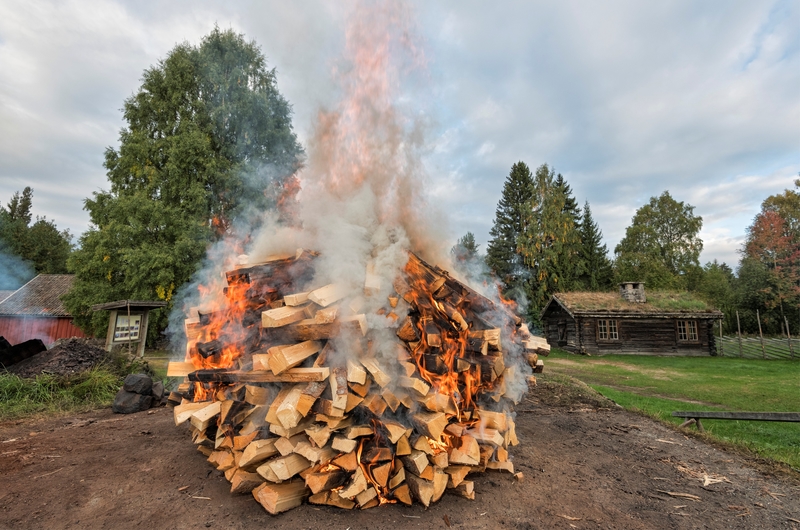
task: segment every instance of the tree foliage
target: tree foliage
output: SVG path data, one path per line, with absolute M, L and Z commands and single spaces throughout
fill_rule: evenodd
M 478 249 L 479 245 L 476 243 L 474 235 L 472 232 L 468 232 L 458 240 L 451 250 L 451 252 L 456 260 L 460 262 L 470 262 L 476 260 L 478 257 Z
M 602 233 L 592 216 L 588 199 L 584 206 L 579 229 L 581 242 L 580 247 L 580 268 L 576 283 L 576 287 L 582 290 L 595 291 L 606 290 L 613 286 L 613 270 L 611 262 L 608 256 L 608 250 L 606 245 L 602 243 Z
M 577 224 L 578 214 L 570 207 L 574 200 L 571 196 L 571 189 L 565 183 L 561 175 L 556 176 L 553 169 L 544 164 L 537 169 L 533 179 L 533 193 L 523 210 L 523 229 L 518 238 L 518 248 L 524 263 L 531 271 L 527 292 L 529 297 L 529 315 L 534 320 L 538 320 L 539 312 L 553 293 L 573 289 L 579 270 L 580 236 Z
M 674 200 L 667 190 L 658 197 L 652 197 L 648 203 L 637 210 L 624 237 L 615 248 L 615 264 L 618 281 L 644 281 L 652 288 L 686 288 L 686 275 L 694 267 L 699 267 L 699 256 L 704 244 L 698 235 L 702 225 L 702 217 L 694 215 L 694 206 Z
M 487 246 L 486 264 L 500 280 L 504 286 L 504 294 L 516 300 L 520 299 L 524 294 L 526 280 L 530 274 L 518 250 L 518 239 L 524 228 L 525 220 L 523 214 L 533 196 L 533 179 L 530 169 L 522 160 L 513 165 L 503 187 L 502 195 L 497 207 L 494 224 L 490 232 L 491 238 Z
M 762 204 L 762 209 L 755 217 L 747 231 L 742 260 L 739 268 L 740 286 L 739 292 L 742 303 L 750 309 L 758 309 L 762 317 L 762 325 L 774 333 L 781 332 L 784 321 L 794 316 L 796 309 L 800 304 L 800 194 L 795 190 L 785 190 L 784 193 L 768 197 Z M 800 179 L 795 184 L 800 189 Z
M 59 230 L 53 222 L 39 216 L 32 224 L 32 208 L 33 189 L 26 187 L 21 194 L 17 191 L 5 207 L 0 206 L 0 254 L 6 255 L 3 259 L 6 270 L 0 277 L 0 288 L 15 289 L 38 273 L 47 274 L 67 273 L 67 260 L 72 248 L 72 237 L 68 230 Z
M 139 91 L 125 101 L 123 112 L 127 126 L 121 130 L 119 149 L 107 148 L 104 163 L 111 188 L 84 201 L 91 218 L 91 227 L 83 236 L 69 266 L 78 274 L 75 287 L 65 300 L 77 323 L 86 330 L 103 331 L 105 315 L 91 315 L 90 305 L 116 299 L 158 299 L 170 301 L 178 288 L 190 279 L 210 242 L 231 230 L 234 220 L 247 213 L 248 207 L 260 212 L 273 206 L 284 179 L 298 169 L 302 152 L 291 126 L 291 107 L 278 91 L 274 69 L 269 71 L 258 45 L 231 31 L 215 29 L 197 46 L 179 44 L 161 62 L 145 71 Z M 165 323 L 156 319 L 154 332 Z

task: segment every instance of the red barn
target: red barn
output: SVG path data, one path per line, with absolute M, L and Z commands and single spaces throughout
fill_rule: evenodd
M 40 274 L 12 294 L 0 302 L 0 336 L 4 336 L 11 344 L 17 344 L 31 339 L 40 338 L 47 346 L 60 338 L 81 337 L 87 336 L 73 324 L 72 317 L 66 310 L 60 298 L 71 289 L 75 276 L 66 274 Z

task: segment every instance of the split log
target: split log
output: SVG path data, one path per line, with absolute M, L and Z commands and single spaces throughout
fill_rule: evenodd
M 356 452 L 355 451 L 342 455 L 334 459 L 331 463 L 347 471 L 354 471 L 359 468 L 359 464 L 357 458 Z
M 503 433 L 508 429 L 507 415 L 502 412 L 494 412 L 482 409 L 478 409 L 477 412 L 479 420 L 480 429 L 491 428 Z
M 413 377 L 400 376 L 397 380 L 398 385 L 402 387 L 412 389 L 420 396 L 426 396 L 429 390 L 430 390 L 430 386 L 426 382 L 419 378 Z
M 302 416 L 306 416 L 310 412 L 311 408 L 327 387 L 327 384 L 324 380 L 319 382 L 311 382 L 305 386 L 297 403 L 297 410 Z
M 347 405 L 348 386 L 347 385 L 347 370 L 343 367 L 332 368 L 329 382 L 332 396 L 332 405 L 337 408 L 345 409 Z
M 310 504 L 327 505 L 349 510 L 355 507 L 356 503 L 347 499 L 343 499 L 338 495 L 338 491 L 321 491 L 320 493 L 310 496 L 308 500 Z
M 335 450 L 344 453 L 349 453 L 355 451 L 358 444 L 358 441 L 354 439 L 350 439 L 344 436 L 338 436 L 338 435 L 333 438 L 332 447 Z
M 462 481 L 458 486 L 453 489 L 457 494 L 470 500 L 475 500 L 474 487 L 474 483 L 471 481 Z
M 283 299 L 286 306 L 290 306 L 293 307 L 301 305 L 307 302 L 308 298 L 309 292 L 302 292 L 289 295 L 285 295 Z
M 306 306 L 286 306 L 278 308 L 272 309 L 262 312 L 262 328 L 274 328 L 283 327 L 306 318 L 305 310 Z
M 425 413 L 421 412 L 411 416 L 411 421 L 418 431 L 423 434 L 434 440 L 440 440 L 445 427 L 447 426 L 448 420 L 445 414 L 441 412 L 437 412 Z
M 254 489 L 264 482 L 263 478 L 256 473 L 247 472 L 241 469 L 237 469 L 230 480 L 231 484 L 231 493 L 250 493 Z
M 426 508 L 429 507 L 435 491 L 434 485 L 432 481 L 425 480 L 413 474 L 408 474 L 406 477 L 406 482 L 414 498 L 423 504 Z
M 305 476 L 305 482 L 307 487 L 315 494 L 325 490 L 336 488 L 344 484 L 349 479 L 349 473 L 342 469 L 338 469 L 329 471 L 310 473 Z
M 373 358 L 361 359 L 361 364 L 368 370 L 377 384 L 382 387 L 386 387 L 391 382 L 391 378 L 383 369 L 377 359 Z
M 411 453 L 407 456 L 400 457 L 405 469 L 406 469 L 418 476 L 423 473 L 429 464 L 427 455 L 424 452 L 416 450 L 411 450 Z
M 351 481 L 346 487 L 339 491 L 339 495 L 343 498 L 352 500 L 359 494 L 366 490 L 368 485 L 367 479 L 360 467 L 356 469 Z
M 262 439 L 252 441 L 244 450 L 239 462 L 239 467 L 244 468 L 254 465 L 259 464 L 268 458 L 277 455 L 278 451 L 275 447 L 276 438 Z
M 431 501 L 436 502 L 440 500 L 446 489 L 448 482 L 449 478 L 447 474 L 439 468 L 434 468 L 433 489 L 433 495 Z
M 390 461 L 380 466 L 378 466 L 372 469 L 372 475 L 376 483 L 382 488 L 386 488 L 388 483 L 390 473 L 394 464 Z
M 444 471 L 448 474 L 449 478 L 448 484 L 448 488 L 455 488 L 464 481 L 465 478 L 470 471 L 471 470 L 470 466 L 459 465 L 461 466 L 451 466 L 447 467 Z
M 177 406 L 173 410 L 174 421 L 176 426 L 185 422 L 191 418 L 194 413 L 209 405 L 209 402 L 187 402 Z
M 410 493 L 410 489 L 408 484 L 404 483 L 393 490 L 392 493 L 395 499 L 404 504 L 409 506 L 412 505 L 412 501 Z
M 319 352 L 322 348 L 322 343 L 318 341 L 305 341 L 297 344 L 282 346 L 276 346 L 269 349 L 270 355 L 269 362 L 272 372 L 277 375 L 300 364 L 307 358 Z
M 167 377 L 183 377 L 188 375 L 196 370 L 196 368 L 192 362 L 178 362 L 172 361 L 168 363 L 167 372 Z
M 298 444 L 308 440 L 304 433 L 298 433 L 290 437 L 281 437 L 275 441 L 275 447 L 282 456 L 287 456 L 293 453 Z
M 221 402 L 213 402 L 215 403 L 206 404 L 206 406 L 198 410 L 191 416 L 190 421 L 193 427 L 200 431 L 205 431 L 208 427 L 214 418 L 220 414 Z
M 315 423 L 304 431 L 308 436 L 316 445 L 318 447 L 322 447 L 326 445 L 333 431 L 326 425 Z
M 306 368 L 291 368 L 283 371 L 278 375 L 264 370 L 242 371 L 212 370 L 200 370 L 193 372 L 188 375 L 190 381 L 206 383 L 210 382 L 225 383 L 247 382 L 254 383 L 271 383 L 282 382 L 287 383 L 300 382 L 323 381 L 329 377 L 331 370 L 327 367 L 310 367 Z
M 288 480 L 305 469 L 311 467 L 311 462 L 301 455 L 293 453 L 286 456 L 281 456 L 269 461 L 264 465 L 268 466 L 280 480 Z
M 310 292 L 308 296 L 308 299 L 322 307 L 326 307 L 346 296 L 350 291 L 346 285 L 342 284 L 330 284 Z
M 253 490 L 252 493 L 255 498 L 269 513 L 274 515 L 288 510 L 301 505 L 303 501 L 310 494 L 304 482 L 299 481 L 282 484 L 275 484 L 265 483 Z
M 503 436 L 495 429 L 485 428 L 487 429 L 468 429 L 467 433 L 474 438 L 480 443 L 489 444 L 496 447 L 498 446 L 502 446 L 504 442 Z

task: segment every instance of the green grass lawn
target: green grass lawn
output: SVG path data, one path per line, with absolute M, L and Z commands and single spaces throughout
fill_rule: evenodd
M 171 353 L 166 350 L 149 350 L 145 352 L 144 359 L 155 374 L 155 378 L 164 381 L 166 380 L 167 367 L 170 360 Z
M 678 424 L 684 420 L 672 417 L 671 412 L 677 410 L 707 410 L 800 412 L 800 362 L 712 357 L 666 357 L 619 355 L 595 356 L 590 357 L 570 354 L 556 349 L 545 362 L 545 369 L 549 372 L 571 375 L 583 381 L 608 398 L 629 409 L 637 410 L 666 421 Z M 751 450 L 761 456 L 784 462 L 800 470 L 800 423 L 716 420 L 702 420 L 705 429 L 713 437 Z

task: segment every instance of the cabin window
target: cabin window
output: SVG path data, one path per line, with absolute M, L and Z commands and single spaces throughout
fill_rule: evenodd
M 619 340 L 617 321 L 613 320 L 598 320 L 597 324 L 598 340 Z
M 678 321 L 678 337 L 679 341 L 688 342 L 695 342 L 698 340 L 697 325 L 696 321 L 691 320 L 689 321 Z

